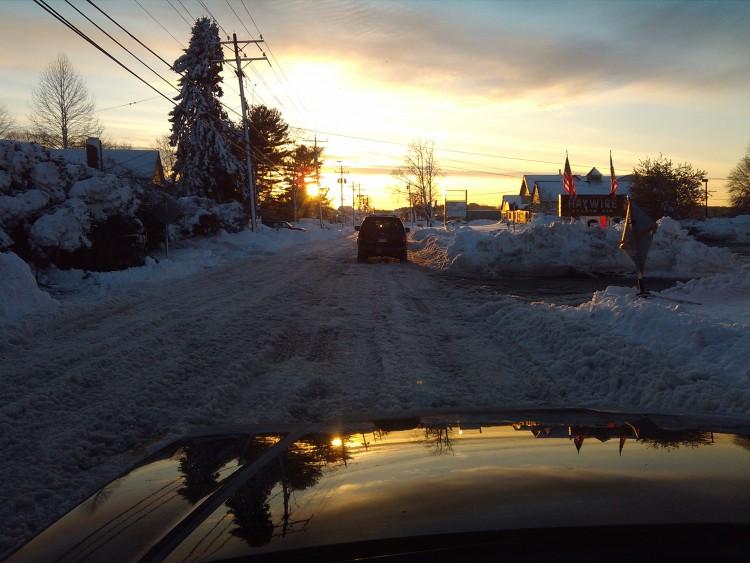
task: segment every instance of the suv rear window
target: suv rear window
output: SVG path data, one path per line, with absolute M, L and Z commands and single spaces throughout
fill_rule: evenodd
M 374 235 L 377 233 L 382 233 L 388 235 L 404 235 L 404 229 L 400 220 L 396 218 L 384 218 L 382 219 L 366 219 L 364 220 L 360 230 L 365 235 Z

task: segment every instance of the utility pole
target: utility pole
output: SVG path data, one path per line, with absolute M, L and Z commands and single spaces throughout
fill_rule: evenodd
M 355 204 L 355 187 L 357 184 L 356 185 L 353 181 L 351 185 L 352 187 L 352 223 L 353 227 L 356 226 Z
M 244 77 L 242 62 L 248 61 L 248 64 L 253 61 L 264 60 L 268 62 L 264 52 L 262 57 L 240 57 L 240 47 L 239 47 L 236 33 L 234 33 L 232 41 L 225 41 L 220 43 L 223 45 L 232 45 L 234 49 L 234 60 L 230 59 L 221 60 L 222 63 L 229 63 L 234 62 L 236 65 L 236 73 L 238 78 L 241 103 L 242 109 L 247 171 L 247 181 L 251 202 L 251 228 L 254 232 L 258 230 L 257 219 L 257 209 L 256 186 L 255 174 L 253 170 L 248 121 L 248 106 L 244 92 L 243 75 Z M 251 43 L 258 44 L 265 42 L 262 38 L 256 40 L 244 40 L 239 42 L 243 44 L 243 47 Z
M 301 140 L 304 142 L 308 142 L 312 141 L 314 144 L 314 160 L 316 179 L 316 183 L 318 192 L 319 212 L 320 228 L 323 229 L 323 223 L 322 204 L 323 196 L 321 191 L 320 182 L 320 176 L 318 158 L 318 153 L 317 146 L 318 142 L 316 133 L 313 140 L 305 139 Z M 327 140 L 322 140 L 319 142 L 323 143 L 328 142 Z
M 705 188 L 705 217 L 707 220 L 708 216 L 708 178 L 703 178 L 702 181 L 704 182 Z
M 344 204 L 344 184 L 346 184 L 346 180 L 344 177 L 344 171 L 343 166 L 339 160 L 340 168 L 339 172 L 340 176 L 338 182 L 340 185 L 340 198 L 341 220 L 342 231 L 343 230 L 344 222 L 343 212 Z

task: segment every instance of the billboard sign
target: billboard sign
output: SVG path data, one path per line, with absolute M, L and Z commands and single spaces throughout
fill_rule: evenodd
M 445 216 L 446 220 L 455 219 L 466 219 L 468 215 L 467 213 L 468 209 L 466 201 L 445 201 Z
M 627 196 L 623 195 L 618 195 L 614 196 L 608 195 L 577 195 L 574 199 L 566 194 L 560 194 L 558 202 L 558 208 L 559 216 L 564 217 L 596 216 L 625 217 L 627 209 Z

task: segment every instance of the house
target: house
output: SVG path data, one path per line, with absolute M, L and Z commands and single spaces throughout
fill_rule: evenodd
M 523 175 L 520 195 L 530 198 L 531 204 L 531 210 L 536 213 L 540 213 L 554 215 L 558 215 L 558 196 L 565 193 L 562 180 L 562 173 L 553 175 Z M 608 195 L 610 191 L 610 176 L 601 174 L 595 166 L 584 176 L 574 175 L 577 195 Z M 632 175 L 617 176 L 618 184 L 618 195 L 629 195 L 632 179 Z
M 501 218 L 514 223 L 525 223 L 529 221 L 530 217 L 530 210 L 531 198 L 523 195 L 503 195 L 500 212 L 501 212 Z
M 66 163 L 83 164 L 110 173 L 121 175 L 129 175 L 140 182 L 163 185 L 165 178 L 159 152 L 155 149 L 102 149 L 98 140 L 88 139 L 86 148 L 64 149 L 49 149 L 50 155 L 54 158 L 63 159 Z

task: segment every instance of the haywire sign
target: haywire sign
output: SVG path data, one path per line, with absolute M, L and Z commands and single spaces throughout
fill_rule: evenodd
M 572 203 L 570 197 L 566 194 L 559 195 L 558 206 L 559 216 L 564 217 L 595 216 L 625 217 L 627 206 L 627 196 L 623 195 L 618 195 L 614 197 L 607 195 L 577 195 Z

